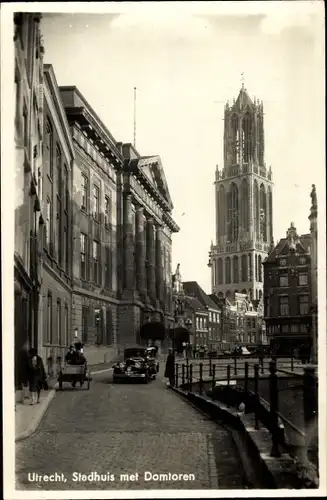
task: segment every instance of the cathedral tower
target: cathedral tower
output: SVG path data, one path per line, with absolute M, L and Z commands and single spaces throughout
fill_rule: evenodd
M 263 104 L 255 99 L 251 100 L 243 84 L 237 99 L 231 106 L 226 102 L 224 113 L 224 163 L 222 171 L 216 168 L 215 181 L 216 225 L 216 243 L 211 245 L 209 264 L 212 270 L 212 292 L 231 299 L 235 292 L 245 293 L 252 299 L 261 299 L 263 287 L 262 261 L 266 258 L 273 241 L 272 194 L 273 185 L 271 168 L 267 169 L 264 159 L 264 119 Z

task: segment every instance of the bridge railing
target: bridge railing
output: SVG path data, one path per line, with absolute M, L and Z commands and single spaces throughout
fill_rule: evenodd
M 189 391 L 220 401 L 245 413 L 253 414 L 253 422 L 255 429 L 259 429 L 262 424 L 270 431 L 272 442 L 271 456 L 279 456 L 283 448 L 301 458 L 309 457 L 317 466 L 318 460 L 318 438 L 317 434 L 318 400 L 318 383 L 315 366 L 305 365 L 292 358 L 262 359 L 257 360 L 252 358 L 246 361 L 237 357 L 230 359 L 210 359 L 190 360 L 186 358 L 175 365 L 175 385 Z

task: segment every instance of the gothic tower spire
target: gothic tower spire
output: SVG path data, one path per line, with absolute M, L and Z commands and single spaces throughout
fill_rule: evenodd
M 260 298 L 262 291 L 262 276 L 261 263 L 268 253 L 271 241 L 273 241 L 272 208 L 272 175 L 271 168 L 266 168 L 264 156 L 264 121 L 263 104 L 256 99 L 251 100 L 242 80 L 242 85 L 237 97 L 230 106 L 228 101 L 224 107 L 224 159 L 222 171 L 215 174 L 216 208 L 216 243 L 211 252 L 213 280 L 213 292 L 233 295 L 235 291 L 244 291 L 253 299 Z

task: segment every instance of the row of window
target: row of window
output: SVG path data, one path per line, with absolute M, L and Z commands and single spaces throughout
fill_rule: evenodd
M 308 295 L 300 295 L 298 298 L 298 306 L 299 314 L 302 315 L 307 315 L 309 311 L 309 299 Z M 287 296 L 282 296 L 279 299 L 280 316 L 290 316 L 289 297 Z
M 306 273 L 299 273 L 298 276 L 298 286 L 307 286 L 308 284 L 308 274 Z M 289 285 L 289 276 L 288 274 L 284 274 L 279 276 L 279 286 L 282 287 L 288 287 Z
M 268 333 L 272 334 L 283 333 L 307 333 L 309 327 L 305 324 L 287 324 L 281 325 L 277 324 L 279 325 L 272 325 L 267 327 L 268 329 Z
M 199 330 L 207 329 L 208 325 L 207 318 L 205 317 L 196 317 L 196 329 Z
M 100 206 L 100 187 L 93 183 L 92 189 L 91 208 L 91 212 L 95 221 L 100 221 L 100 212 L 101 214 Z M 87 213 L 89 212 L 89 179 L 82 173 L 82 183 L 81 188 L 82 192 L 81 209 Z M 104 223 L 106 228 L 110 228 L 111 216 L 112 208 L 111 199 L 109 195 L 105 195 Z
M 300 257 L 298 260 L 298 263 L 301 265 L 305 265 L 307 261 L 308 260 L 304 257 Z M 285 258 L 283 258 L 279 260 L 279 265 L 282 266 L 286 266 L 287 264 L 287 259 Z
M 51 192 L 46 199 L 46 218 L 45 222 L 46 234 L 46 246 L 49 254 L 56 257 L 59 265 L 63 269 L 68 273 L 69 261 L 69 226 L 68 222 L 70 190 L 69 187 L 69 173 L 67 165 L 63 160 L 61 149 L 57 142 L 56 146 L 54 159 L 54 143 L 52 127 L 49 119 L 46 126 L 46 132 L 43 145 L 43 162 L 48 174 L 51 185 Z M 55 186 L 52 184 L 55 180 Z
M 252 254 L 241 255 L 241 262 L 239 262 L 239 256 L 234 256 L 233 258 L 227 257 L 225 260 L 225 268 L 223 271 L 223 259 L 219 258 L 215 263 L 214 270 L 214 280 L 215 284 L 227 284 L 243 282 L 249 282 L 252 269 Z M 263 281 L 262 264 L 262 259 L 261 255 L 255 255 L 255 279 L 258 283 Z
M 219 323 L 220 321 L 220 315 L 219 313 L 209 312 L 209 322 L 215 323 Z
M 62 308 L 62 303 L 60 299 L 57 299 L 55 312 L 55 316 L 53 319 L 53 301 L 51 292 L 49 292 L 47 297 L 46 338 L 46 342 L 52 345 L 67 346 L 69 342 L 69 314 L 68 305 L 66 304 Z
M 87 235 L 81 232 L 80 249 L 80 275 L 82 280 L 93 280 L 94 283 L 98 285 L 102 285 L 101 264 L 100 242 L 93 240 L 92 243 L 92 252 L 91 259 L 89 259 L 89 239 Z M 105 286 L 110 287 L 111 285 L 111 251 L 109 246 L 105 246 L 104 265 L 105 263 Z

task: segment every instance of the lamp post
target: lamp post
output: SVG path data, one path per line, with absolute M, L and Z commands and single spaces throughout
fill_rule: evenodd
M 191 329 L 193 324 L 191 319 L 190 318 L 186 318 L 186 320 L 184 322 L 185 327 L 186 327 L 190 335 Z M 185 348 L 186 346 L 187 356 L 186 356 L 187 358 L 189 354 L 188 350 L 189 351 L 190 342 L 187 342 Z

